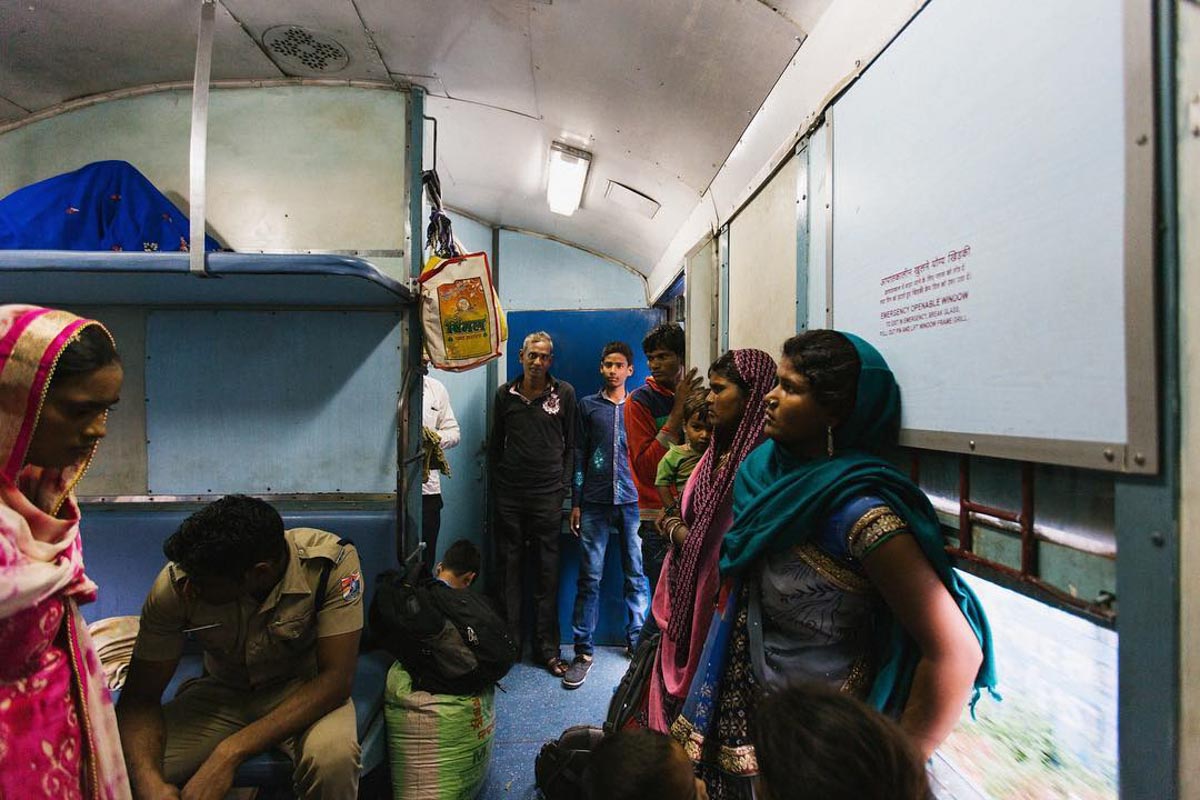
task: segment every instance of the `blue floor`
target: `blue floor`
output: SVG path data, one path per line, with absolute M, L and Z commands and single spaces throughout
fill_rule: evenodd
M 563 690 L 560 679 L 552 677 L 544 668 L 527 663 L 517 664 L 500 684 L 505 691 L 496 691 L 496 728 L 491 765 L 480 798 L 484 800 L 525 800 L 537 797 L 534 776 L 534 759 L 545 742 L 555 738 L 568 727 L 579 724 L 602 725 L 613 692 L 629 665 L 623 648 L 597 647 L 594 663 L 585 683 L 576 690 Z M 564 647 L 564 655 L 569 655 L 569 648 Z

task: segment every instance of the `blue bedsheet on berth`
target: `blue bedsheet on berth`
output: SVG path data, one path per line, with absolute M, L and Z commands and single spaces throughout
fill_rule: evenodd
M 0 200 L 0 250 L 50 250 L 179 252 L 189 250 L 189 220 L 147 179 L 132 165 L 123 161 L 102 161 L 89 164 L 75 171 L 52 177 L 17 190 Z M 210 236 L 205 236 L 205 250 L 220 250 L 220 245 Z

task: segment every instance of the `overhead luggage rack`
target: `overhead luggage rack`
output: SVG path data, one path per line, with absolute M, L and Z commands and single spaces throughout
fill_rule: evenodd
M 199 276 L 189 271 L 189 253 L 156 253 L 0 250 L 0 302 L 26 302 L 53 305 L 96 305 L 351 308 L 394 308 L 414 302 L 416 296 L 406 285 L 389 276 L 361 257 L 336 254 L 274 254 L 215 252 L 207 254 L 208 275 Z

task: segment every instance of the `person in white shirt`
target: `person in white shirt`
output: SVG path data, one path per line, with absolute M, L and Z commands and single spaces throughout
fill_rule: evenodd
M 442 450 L 449 450 L 460 442 L 460 427 L 452 409 L 448 392 L 442 383 L 426 374 L 423 380 L 424 402 L 422 423 L 424 427 L 436 433 L 440 439 L 439 443 Z M 443 504 L 441 492 L 441 477 L 438 470 L 431 468 L 428 479 L 422 486 L 423 539 L 427 545 L 422 559 L 432 572 L 437 562 L 437 544 Z

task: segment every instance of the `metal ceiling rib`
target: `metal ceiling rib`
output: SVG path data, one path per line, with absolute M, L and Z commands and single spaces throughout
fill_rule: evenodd
M 158 0 L 148 3 L 131 3 L 126 0 L 42 0 L 20 2 L 0 1 L 0 28 L 4 40 L 0 52 L 0 96 L 32 112 L 64 101 L 106 91 L 160 82 L 190 80 L 193 73 L 198 12 L 195 0 Z M 223 7 L 218 3 L 214 41 L 213 78 L 281 78 L 281 74 Z
M 606 0 L 602 2 L 513 0 L 217 0 L 213 80 L 285 77 L 260 44 L 264 32 L 279 25 L 295 25 L 338 42 L 348 53 L 347 67 L 334 73 L 288 66 L 288 75 L 346 80 L 406 80 L 429 89 L 428 110 L 440 119 L 439 163 L 448 203 L 504 225 L 538 231 L 583 245 L 648 272 L 686 219 L 811 26 L 833 0 Z M 191 78 L 197 21 L 196 0 L 88 0 L 0 0 L 0 124 L 78 97 Z M 588 148 L 595 155 L 582 208 L 569 218 L 550 215 L 544 199 L 547 150 L 556 138 Z M 609 179 L 628 186 L 663 205 L 651 220 L 603 198 Z

